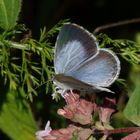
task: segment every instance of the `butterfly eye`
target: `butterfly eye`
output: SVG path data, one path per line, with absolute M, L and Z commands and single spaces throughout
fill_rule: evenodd
M 55 90 L 56 92 L 62 89 L 58 87 L 56 87 Z

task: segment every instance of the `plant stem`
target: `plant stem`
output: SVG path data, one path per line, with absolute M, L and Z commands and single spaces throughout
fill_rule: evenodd
M 93 34 L 96 34 L 102 31 L 102 30 L 106 30 L 107 29 L 116 27 L 121 26 L 123 26 L 129 24 L 140 22 L 140 18 L 133 18 L 135 19 L 126 20 L 113 23 L 103 25 L 96 28 L 95 29 L 93 32 Z
M 7 41 L 7 44 L 9 44 L 10 48 L 13 48 L 21 50 L 25 50 L 29 51 L 32 50 L 31 46 L 28 44 L 23 44 L 11 41 Z M 35 48 L 38 49 L 36 50 L 42 51 L 42 48 L 39 46 Z
M 30 50 L 29 45 L 25 44 L 15 43 L 17 42 L 8 41 L 9 46 L 11 46 L 11 48 L 12 48 L 23 50 Z
M 129 133 L 134 132 L 138 130 L 140 130 L 139 127 L 130 127 L 126 128 L 119 128 L 112 130 L 104 130 L 100 132 L 102 133 L 109 136 L 110 135 L 120 133 Z

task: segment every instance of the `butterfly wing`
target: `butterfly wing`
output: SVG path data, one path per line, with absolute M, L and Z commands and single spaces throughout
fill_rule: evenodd
M 107 87 L 113 83 L 117 78 L 119 74 L 120 70 L 120 62 L 117 56 L 111 51 L 107 49 L 100 49 L 99 53 L 95 56 L 97 57 L 92 57 L 88 60 L 86 61 L 78 67 L 77 67 L 76 71 L 70 72 L 66 74 L 70 76 L 71 76 L 75 78 L 91 85 L 93 85 L 99 87 Z
M 55 72 L 56 74 L 63 73 L 70 73 L 71 71 L 75 71 L 76 68 L 92 56 L 94 56 L 97 54 L 98 50 L 97 46 L 96 39 L 93 35 L 86 30 L 79 26 L 75 24 L 68 23 L 63 26 L 58 36 L 55 47 L 55 55 L 54 62 Z
M 71 76 L 67 76 L 62 74 L 56 74 L 53 79 L 54 84 L 58 86 L 59 88 L 64 90 L 65 91 L 69 89 L 70 90 L 76 89 L 77 90 L 81 91 L 81 94 L 85 95 L 83 94 L 88 93 L 92 93 L 96 91 L 97 93 L 97 91 L 101 91 L 112 92 L 112 91 L 106 88 L 97 86 L 95 85 L 91 85 L 80 80 L 76 79 L 75 78 Z

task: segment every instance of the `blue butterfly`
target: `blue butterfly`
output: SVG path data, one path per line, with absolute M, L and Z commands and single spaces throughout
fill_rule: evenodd
M 54 76 L 53 80 L 54 84 L 58 86 L 60 90 L 64 93 L 65 91 L 70 90 L 76 89 L 81 91 L 88 92 L 103 91 L 112 92 L 106 87 L 108 87 L 117 79 L 120 72 L 120 62 L 118 58 L 115 53 L 108 49 L 103 48 L 99 48 L 95 36 L 77 24 L 67 23 L 68 24 L 64 24 L 59 33 L 57 39 L 55 47 L 54 62 L 54 66 L 56 75 Z

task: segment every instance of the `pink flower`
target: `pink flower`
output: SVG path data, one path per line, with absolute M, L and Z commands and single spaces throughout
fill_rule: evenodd
M 139 130 L 135 132 L 131 134 L 130 134 L 127 136 L 121 139 L 122 140 L 136 140 L 140 139 L 140 130 Z
M 93 105 L 92 103 L 87 101 L 83 99 L 80 99 L 80 96 L 78 94 L 70 93 L 66 93 L 64 96 L 67 104 L 66 105 L 63 109 L 59 109 L 58 112 L 59 115 L 61 115 L 66 118 L 71 120 L 71 121 L 79 123 L 83 125 L 89 124 L 92 123 L 92 119 Z
M 116 112 L 116 100 L 115 99 L 111 99 L 107 97 L 106 97 L 102 106 L 98 107 L 99 117 L 101 122 L 105 123 L 109 123 L 110 121 L 110 120 L 112 113 Z

